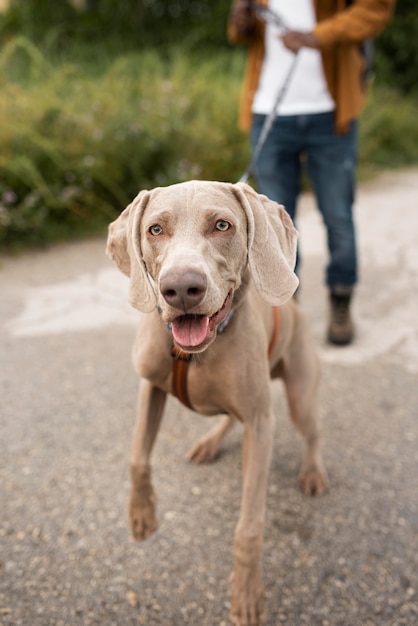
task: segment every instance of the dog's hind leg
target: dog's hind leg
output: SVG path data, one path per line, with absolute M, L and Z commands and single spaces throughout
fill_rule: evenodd
M 132 485 L 131 486 L 130 509 L 129 509 L 131 529 L 134 538 L 139 541 L 147 538 L 157 529 L 156 508 L 156 499 L 152 485 L 150 457 L 160 425 L 166 400 L 166 393 L 155 387 L 147 380 L 141 378 L 139 391 L 137 419 L 134 430 L 131 453 L 131 461 L 130 468 Z
M 295 332 L 290 349 L 283 361 L 283 377 L 285 385 L 291 419 L 306 441 L 306 453 L 300 476 L 301 488 L 308 495 L 321 495 L 327 491 L 329 484 L 322 458 L 320 424 L 317 399 L 320 375 L 318 358 L 310 336 L 304 320 L 299 318 L 297 322 L 299 329 Z
M 216 455 L 224 438 L 234 424 L 235 419 L 229 415 L 223 415 L 219 420 L 217 424 L 190 449 L 187 455 L 188 460 L 198 464 L 212 461 Z

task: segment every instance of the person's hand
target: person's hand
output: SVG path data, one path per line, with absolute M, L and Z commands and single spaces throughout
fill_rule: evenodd
M 304 47 L 313 48 L 318 48 L 318 42 L 315 36 L 311 33 L 305 32 L 295 31 L 289 30 L 279 36 L 285 47 L 292 52 L 297 53 L 300 49 Z
M 231 10 L 230 18 L 230 22 L 236 29 L 239 35 L 244 37 L 249 35 L 253 29 L 255 24 L 255 15 L 250 6 L 250 1 L 242 0 L 241 1 L 234 3 Z

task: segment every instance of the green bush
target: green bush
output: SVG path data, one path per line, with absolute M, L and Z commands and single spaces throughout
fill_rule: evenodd
M 418 164 L 418 134 L 417 103 L 415 98 L 407 98 L 386 87 L 379 87 L 371 91 L 366 108 L 361 118 L 360 131 L 360 169 L 363 176 L 380 169 L 387 169 Z
M 418 57 L 418 14 L 416 0 L 397 0 L 394 18 L 389 27 L 384 30 L 377 40 L 377 66 L 379 79 L 395 88 L 404 94 L 414 94 L 418 98 L 418 79 L 417 75 Z
M 93 63 L 52 61 L 27 39 L 18 36 L 2 48 L 0 58 L 0 246 L 37 244 L 63 237 L 77 236 L 102 229 L 142 189 L 196 178 L 236 181 L 245 169 L 249 156 L 248 138 L 237 129 L 237 113 L 244 63 L 243 51 L 222 51 L 205 56 L 188 52 L 181 48 L 173 49 L 170 58 L 163 60 L 159 52 L 148 50 L 117 56 L 112 59 L 103 54 Z M 414 100 L 400 98 L 395 92 L 378 88 L 373 94 L 363 117 L 360 161 L 362 170 L 418 163 L 418 127 Z
M 144 52 L 118 57 L 103 69 L 68 63 L 54 66 L 27 39 L 15 38 L 5 47 L 0 56 L 0 110 L 3 122 L 0 128 L 0 243 L 34 243 L 99 227 L 109 221 L 140 189 L 196 177 L 222 179 L 238 175 L 247 158 L 247 143 L 236 127 L 236 110 L 241 78 L 241 58 L 235 55 L 195 61 L 183 53 L 173 53 L 170 63 L 164 63 L 156 52 Z
M 55 2 L 48 0 L 12 0 L 11 8 L 4 16 L 0 16 L 0 37 L 23 34 L 42 47 L 53 46 L 55 51 L 74 54 L 79 44 L 88 41 L 101 45 L 106 41 L 106 47 L 115 51 L 138 50 L 149 46 L 163 48 L 181 44 L 193 48 L 227 46 L 225 34 L 227 17 L 229 12 L 229 2 L 224 0 L 125 0 L 119 3 L 112 0 L 87 0 L 84 10 L 76 11 L 68 1 L 62 0 Z

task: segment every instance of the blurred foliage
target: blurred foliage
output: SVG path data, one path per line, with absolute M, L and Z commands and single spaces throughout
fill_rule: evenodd
M 361 117 L 360 123 L 359 156 L 359 176 L 363 178 L 368 177 L 380 170 L 410 166 L 418 164 L 418 132 L 417 103 L 415 98 L 406 98 L 391 88 L 384 86 L 379 86 L 371 89 L 366 107 Z
M 202 46 L 218 47 L 226 45 L 225 33 L 229 2 L 224 0 L 125 0 L 119 3 L 112 0 L 86 0 L 84 10 L 76 10 L 72 4 L 64 0 L 53 2 L 49 0 L 11 0 L 11 8 L 0 21 L 0 28 L 4 36 L 23 33 L 37 44 L 50 46 L 55 45 L 57 50 L 74 50 L 78 43 L 89 41 L 102 45 L 104 38 L 108 48 L 115 50 L 125 50 L 156 46 L 162 48 L 181 43 L 191 48 L 198 48 Z
M 236 121 L 242 69 L 242 55 L 215 54 L 208 60 L 201 57 L 193 59 L 182 51 L 172 50 L 170 63 L 164 62 L 154 50 L 118 56 L 100 71 L 82 72 L 79 63 L 52 64 L 34 45 L 24 38 L 14 38 L 0 53 L 0 113 L 3 122 L 0 126 L 0 243 L 7 244 L 15 242 L 38 243 L 46 239 L 80 233 L 85 227 L 94 228 L 109 222 L 142 188 L 164 185 L 192 178 L 232 179 L 238 177 L 248 156 L 247 138 L 238 131 Z M 16 79 L 16 64 L 25 77 L 24 81 Z M 199 68 L 199 72 L 189 72 L 193 65 Z
M 209 51 L 228 47 L 225 35 L 226 25 L 230 4 L 230 0 L 125 0 L 119 3 L 112 0 L 61 0 L 54 2 L 47 0 L 11 0 L 10 10 L 0 17 L 0 38 L 3 43 L 12 36 L 22 34 L 51 53 L 77 55 L 82 45 L 82 55 L 86 55 L 86 42 L 93 44 L 89 50 L 92 55 L 97 54 L 97 46 L 103 47 L 103 42 L 108 53 L 124 52 L 157 46 L 161 53 L 169 56 L 172 45 L 181 45 L 194 50 L 203 48 Z M 416 0 L 397 0 L 394 20 L 377 39 L 377 50 L 376 61 L 378 78 L 405 93 L 418 92 L 417 72 L 418 62 L 418 14 Z
M 377 56 L 378 77 L 380 81 L 395 87 L 402 93 L 418 95 L 418 8 L 416 0 L 397 0 L 394 19 L 385 31 L 378 37 Z

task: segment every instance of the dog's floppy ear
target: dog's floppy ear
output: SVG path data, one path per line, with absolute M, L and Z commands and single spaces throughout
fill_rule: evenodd
M 248 226 L 248 258 L 250 270 L 255 286 L 261 297 L 271 304 L 277 306 L 281 305 L 288 301 L 297 289 L 299 281 L 293 270 L 295 266 L 298 234 L 290 217 L 285 210 L 283 206 L 254 191 L 248 184 L 238 183 L 232 186 L 246 214 Z
M 142 256 L 140 241 L 140 223 L 143 212 L 147 204 L 149 197 L 149 191 L 141 191 L 133 201 L 120 215 L 116 220 L 109 225 L 106 252 L 124 274 L 130 277 L 129 298 L 130 304 L 139 310 L 147 313 L 152 311 L 156 305 L 156 297 L 145 266 Z

